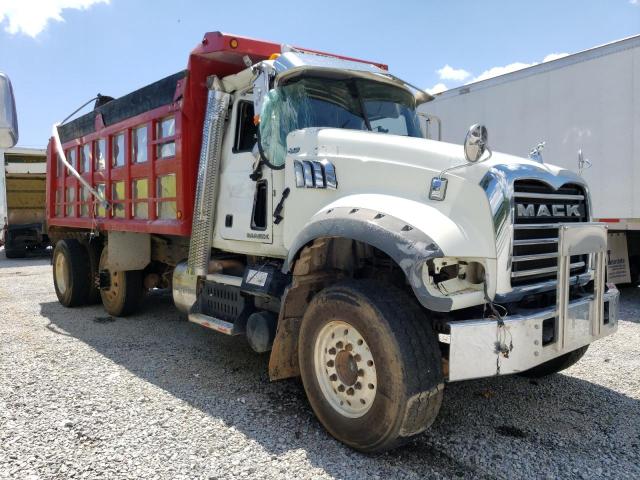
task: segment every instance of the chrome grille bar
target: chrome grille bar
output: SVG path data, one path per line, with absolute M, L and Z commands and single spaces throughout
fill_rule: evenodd
M 523 270 L 515 272 L 512 272 L 511 277 L 515 278 L 538 275 L 543 274 L 554 273 L 558 271 L 557 265 L 555 266 L 535 269 L 527 270 Z M 580 268 L 585 266 L 585 262 L 581 261 L 570 264 L 570 269 Z
M 558 224 L 551 224 L 548 223 L 544 224 L 515 224 L 513 227 L 518 230 L 528 230 L 549 229 L 556 229 L 558 228 Z
M 529 198 L 534 199 L 557 200 L 571 200 L 580 201 L 584 200 L 584 196 L 582 195 L 571 194 L 535 193 L 519 192 L 515 192 L 514 195 L 515 198 Z
M 557 258 L 559 254 L 556 252 L 549 253 L 533 254 L 528 255 L 514 256 L 513 258 L 513 262 L 522 262 L 540 260 L 544 259 Z
M 514 246 L 531 245 L 547 244 L 551 244 L 558 243 L 558 238 L 535 238 L 533 239 L 528 239 L 514 240 Z

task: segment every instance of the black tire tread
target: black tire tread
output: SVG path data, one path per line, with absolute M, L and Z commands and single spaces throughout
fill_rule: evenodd
M 140 306 L 143 295 L 143 291 L 142 287 L 143 283 L 143 278 L 142 271 L 138 270 L 134 271 L 126 271 L 126 291 L 125 300 L 118 316 L 124 317 L 132 314 L 136 312 Z
M 70 286 L 68 290 L 70 293 L 67 297 L 61 296 L 56 288 L 56 293 L 61 304 L 67 307 L 74 307 L 86 305 L 89 299 L 89 285 L 88 280 L 90 276 L 89 259 L 87 249 L 78 241 L 74 239 L 60 240 L 56 245 L 53 257 L 55 263 L 56 251 L 60 251 L 68 257 L 70 276 Z
M 5 254 L 6 258 L 11 259 L 25 258 L 26 254 L 26 248 L 12 248 L 5 246 Z
M 390 449 L 400 445 L 426 429 L 432 423 L 425 424 L 424 420 L 429 418 L 431 409 L 440 407 L 444 385 L 439 382 L 434 386 L 434 372 L 429 371 L 436 365 L 436 375 L 442 378 L 440 350 L 436 338 L 424 314 L 413 298 L 395 286 L 382 284 L 373 280 L 365 280 L 351 283 L 350 287 L 358 291 L 369 299 L 376 299 L 375 305 L 384 318 L 396 318 L 390 325 L 396 337 L 399 348 L 403 352 L 407 369 L 413 374 L 405 376 L 408 394 L 416 399 L 407 410 L 399 431 L 406 433 L 383 448 Z

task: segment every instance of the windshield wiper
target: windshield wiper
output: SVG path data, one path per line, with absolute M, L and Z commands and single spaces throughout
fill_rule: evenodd
M 361 114 L 366 126 L 369 131 L 373 131 L 368 117 L 366 112 L 365 107 L 364 101 L 359 88 L 357 80 L 354 79 L 350 82 L 354 89 L 361 109 Z

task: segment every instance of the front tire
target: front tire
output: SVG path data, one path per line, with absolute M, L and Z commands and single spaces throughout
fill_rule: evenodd
M 134 313 L 138 308 L 143 296 L 143 282 L 142 271 L 138 270 L 132 271 L 111 271 L 106 268 L 108 261 L 108 250 L 107 245 L 105 245 L 100 256 L 99 269 L 101 277 L 103 276 L 109 281 L 109 285 L 100 289 L 100 296 L 106 312 L 113 316 L 123 317 Z
M 74 307 L 84 305 L 88 303 L 90 274 L 89 259 L 86 248 L 76 240 L 72 239 L 65 239 L 56 243 L 53 255 L 53 274 L 54 286 L 56 294 L 60 303 L 66 307 Z
M 303 317 L 299 339 L 299 360 L 302 379 L 310 404 L 319 420 L 335 438 L 358 450 L 365 452 L 377 452 L 394 448 L 423 431 L 434 422 L 441 405 L 443 393 L 442 361 L 436 337 L 427 318 L 415 301 L 404 292 L 392 286 L 369 280 L 361 281 L 350 281 L 324 289 L 313 298 Z

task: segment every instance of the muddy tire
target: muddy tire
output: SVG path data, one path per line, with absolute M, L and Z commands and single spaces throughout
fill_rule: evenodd
M 588 349 L 589 345 L 585 346 L 548 361 L 522 373 L 521 375 L 530 378 L 540 378 L 557 373 L 570 367 L 579 361 L 584 355 Z
M 90 241 L 84 245 L 87 250 L 90 267 L 90 276 L 88 300 L 88 304 L 94 305 L 101 303 L 101 299 L 100 290 L 98 285 L 99 281 L 99 266 L 100 256 L 102 249 L 100 244 L 94 241 Z
M 132 314 L 138 309 L 143 296 L 143 278 L 142 271 L 123 271 L 117 272 L 106 269 L 108 247 L 105 245 L 100 256 L 99 267 L 100 275 L 109 279 L 109 285 L 100 289 L 100 296 L 106 312 L 113 316 L 123 317 Z
M 442 359 L 435 334 L 427 317 L 412 297 L 397 288 L 369 280 L 350 281 L 326 288 L 314 297 L 307 308 L 302 321 L 299 339 L 299 362 L 302 379 L 309 402 L 319 420 L 334 437 L 355 449 L 365 452 L 378 452 L 396 447 L 423 431 L 433 423 L 441 406 L 443 391 Z
M 54 287 L 57 296 L 60 303 L 66 307 L 74 307 L 88 304 L 89 298 L 89 285 L 90 275 L 89 258 L 86 248 L 76 240 L 68 239 L 56 243 L 52 258 Z

